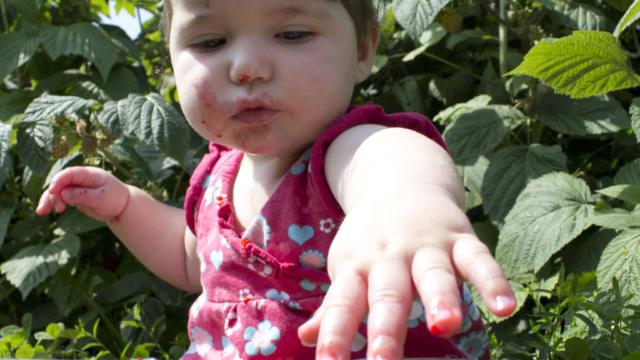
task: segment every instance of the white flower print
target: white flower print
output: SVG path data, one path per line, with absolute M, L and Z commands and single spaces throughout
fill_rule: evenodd
M 256 355 L 259 353 L 265 356 L 272 355 L 278 347 L 273 343 L 280 339 L 280 331 L 278 327 L 272 325 L 267 319 L 258 324 L 258 328 L 250 327 L 246 328 L 243 334 L 243 338 L 248 341 L 245 346 L 245 352 L 250 355 Z
M 332 218 L 327 218 L 325 219 L 321 219 L 319 225 L 320 230 L 325 233 L 329 234 L 336 226 Z
M 189 348 L 186 353 L 190 354 L 197 353 L 200 357 L 205 357 L 212 348 L 213 339 L 211 335 L 204 329 L 196 326 L 191 329 L 191 343 Z
M 480 358 L 484 354 L 488 347 L 488 339 L 486 333 L 482 331 L 478 331 L 476 332 L 472 332 L 468 335 L 463 337 L 459 340 L 458 345 L 469 357 L 470 359 L 475 360 Z

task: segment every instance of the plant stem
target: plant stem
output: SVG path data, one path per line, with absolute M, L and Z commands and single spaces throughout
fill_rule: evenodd
M 508 35 L 507 32 L 507 26 L 505 25 L 506 17 L 506 0 L 499 0 L 499 16 L 500 20 L 499 29 L 499 55 L 500 75 L 503 76 L 508 72 L 506 60 Z
M 9 24 L 6 10 L 5 1 L 6 0 L 0 0 L 0 12 L 2 12 L 2 22 L 4 30 L 4 32 L 8 32 L 9 28 Z

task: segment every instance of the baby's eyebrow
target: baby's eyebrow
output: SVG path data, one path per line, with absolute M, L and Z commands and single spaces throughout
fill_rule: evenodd
M 271 16 L 276 15 L 291 17 L 301 15 L 309 16 L 314 18 L 323 19 L 329 17 L 330 13 L 325 9 L 319 7 L 300 5 L 288 4 L 290 5 L 279 6 L 269 10 L 267 14 Z

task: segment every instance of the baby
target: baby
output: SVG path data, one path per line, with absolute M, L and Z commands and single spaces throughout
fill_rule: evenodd
M 201 293 L 188 314 L 191 346 L 183 358 L 236 359 L 314 359 L 489 358 L 488 342 L 478 312 L 466 287 L 458 285 L 463 277 L 476 286 L 490 311 L 504 317 L 515 309 L 515 299 L 496 261 L 474 234 L 462 208 L 462 189 L 439 133 L 423 116 L 411 113 L 387 114 L 376 105 L 349 106 L 354 86 L 368 77 L 375 52 L 378 30 L 371 0 L 173 0 L 165 2 L 168 43 L 182 108 L 190 125 L 211 144 L 191 179 L 183 210 L 165 205 L 135 187 L 125 184 L 100 168 L 72 167 L 58 173 L 42 196 L 36 213 L 62 212 L 68 204 L 108 224 L 111 230 L 146 267 L 163 279 L 184 290 Z

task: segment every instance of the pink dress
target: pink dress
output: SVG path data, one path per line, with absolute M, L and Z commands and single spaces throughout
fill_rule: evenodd
M 191 178 L 185 202 L 188 225 L 197 237 L 197 253 L 201 263 L 202 293 L 190 308 L 188 329 L 192 345 L 184 355 L 184 359 L 314 359 L 315 349 L 302 345 L 297 336 L 297 328 L 306 321 L 320 305 L 330 283 L 326 268 L 328 249 L 345 215 L 332 194 L 324 175 L 324 158 L 326 150 L 335 138 L 349 128 L 363 124 L 377 124 L 393 127 L 404 127 L 420 132 L 445 148 L 444 142 L 433 125 L 421 115 L 412 113 L 385 114 L 381 107 L 374 105 L 352 106 L 344 116 L 334 122 L 314 143 L 291 168 L 250 226 L 241 234 L 235 226 L 231 197 L 233 183 L 243 156 L 242 152 L 212 144 Z M 437 357 L 484 359 L 489 358 L 488 341 L 479 314 L 466 287 L 461 287 L 464 317 L 464 324 L 459 334 L 449 339 L 429 335 L 425 322 L 424 310 L 419 300 L 414 301 L 407 323 L 408 333 L 405 350 L 406 358 Z M 366 358 L 366 318 L 361 325 L 352 344 L 352 359 Z

